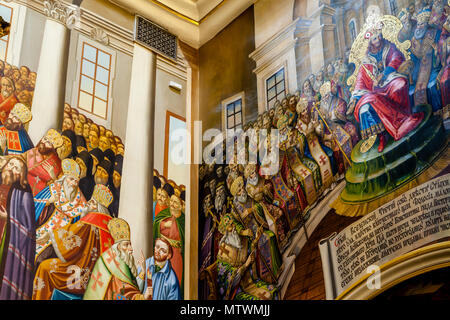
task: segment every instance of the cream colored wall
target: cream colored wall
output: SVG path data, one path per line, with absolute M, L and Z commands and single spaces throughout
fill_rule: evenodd
M 154 168 L 161 174 L 163 174 L 165 145 L 166 115 L 167 111 L 174 113 L 186 119 L 186 89 L 187 85 L 186 81 L 181 79 L 162 70 L 158 69 L 156 75 L 156 91 L 155 114 L 155 125 Z M 170 88 L 169 87 L 170 80 L 182 85 L 182 90 L 178 92 Z M 179 183 L 175 177 L 167 177 L 172 179 L 177 183 Z
M 134 29 L 134 16 L 128 12 L 124 10 L 113 4 L 107 0 L 83 0 L 81 7 L 99 15 L 108 20 L 125 28 L 132 30 Z
M 257 48 L 273 36 L 287 25 L 293 21 L 294 0 L 259 0 L 254 4 L 255 26 L 255 47 Z

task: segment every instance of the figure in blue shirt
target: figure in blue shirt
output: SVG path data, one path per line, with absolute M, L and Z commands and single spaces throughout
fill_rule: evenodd
M 167 240 L 160 238 L 155 240 L 154 257 L 148 258 L 146 261 L 142 252 L 139 260 L 138 261 L 138 274 L 137 281 L 141 292 L 146 292 L 147 288 L 150 287 L 152 292 L 152 300 L 181 300 L 181 293 L 178 279 L 171 265 L 170 260 L 173 254 L 172 248 L 170 244 Z M 143 267 L 145 261 L 145 271 Z

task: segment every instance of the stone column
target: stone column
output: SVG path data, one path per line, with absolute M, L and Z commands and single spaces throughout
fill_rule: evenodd
M 47 17 L 44 30 L 42 44 L 32 107 L 32 111 L 33 119 L 30 123 L 28 132 L 32 141 L 36 144 L 43 136 L 48 129 L 52 128 L 59 129 L 63 115 L 63 108 L 64 104 L 67 72 L 67 67 L 70 39 L 70 29 L 73 28 L 78 20 L 78 12 L 75 6 L 68 5 L 62 2 L 53 0 L 46 0 L 44 3 L 44 12 Z
M 342 57 L 344 57 L 347 50 L 345 40 L 344 9 L 345 8 L 340 7 L 336 9 L 336 24 L 338 41 L 336 42 L 340 45 L 339 46 L 336 50 L 336 54 L 338 54 Z
M 312 22 L 309 30 L 311 67 L 313 74 L 317 73 L 324 65 L 336 57 L 335 47 L 335 36 L 334 32 L 335 28 L 332 18 L 336 10 L 329 6 L 329 0 L 319 2 L 319 1 L 308 0 L 307 13 L 308 17 Z
M 298 41 L 295 49 L 297 73 L 297 87 L 302 88 L 304 80 L 308 78 L 311 73 L 311 68 L 310 45 L 310 40 L 308 32 L 312 21 L 307 19 L 300 19 L 297 24 L 295 37 L 299 40 Z
M 198 50 L 195 49 L 180 41 L 179 44 L 180 48 L 187 63 L 187 78 L 186 111 L 187 128 L 189 133 L 188 151 L 189 167 L 189 181 L 186 191 L 185 228 L 185 246 L 184 269 L 185 280 L 184 285 L 184 298 L 188 300 L 193 300 L 198 299 L 198 282 L 199 232 L 200 232 L 198 224 L 199 218 L 199 190 L 200 192 L 198 168 L 202 161 L 201 146 L 203 142 L 199 138 L 201 135 L 201 129 L 196 126 L 200 118 L 199 95 L 199 73 Z M 200 135 L 195 133 L 200 130 Z
M 155 103 L 156 71 L 156 53 L 135 42 L 134 47 L 131 75 L 129 103 L 127 117 L 126 137 L 119 213 L 119 217 L 125 219 L 131 227 L 131 240 L 135 254 L 138 256 L 141 248 L 147 258 L 153 255 L 153 229 L 152 220 L 153 198 L 152 194 L 154 153 L 154 125 Z

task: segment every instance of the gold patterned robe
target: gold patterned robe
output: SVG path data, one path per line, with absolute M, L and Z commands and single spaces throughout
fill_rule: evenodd
M 100 254 L 112 245 L 113 241 L 107 228 L 107 223 L 112 217 L 102 213 L 90 213 L 85 217 L 75 223 L 50 232 L 51 243 L 58 257 L 53 259 L 47 259 L 40 264 L 37 270 L 34 281 L 33 300 L 50 300 L 54 289 L 67 293 L 82 295 L 86 289 L 90 276 L 92 270 Z

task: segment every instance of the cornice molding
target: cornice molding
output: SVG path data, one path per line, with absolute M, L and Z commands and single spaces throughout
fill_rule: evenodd
M 281 51 L 276 51 L 278 52 L 274 53 L 272 57 L 268 59 L 261 63 L 259 59 L 260 65 L 252 71 L 256 74 L 262 73 L 260 72 L 264 71 L 267 68 L 271 66 L 274 60 L 282 56 L 289 51 L 295 49 L 297 42 L 297 38 L 294 39 L 289 41 Z
M 249 57 L 258 63 L 262 59 L 266 56 L 274 53 L 275 49 L 279 48 L 279 47 L 285 40 L 290 38 L 293 39 L 294 37 L 294 31 L 296 30 L 298 21 L 301 19 L 297 18 L 292 22 L 285 27 L 258 47 L 256 50 L 249 54 Z
M 62 24 L 70 29 L 74 28 L 79 22 L 79 7 L 61 1 L 55 0 L 43 0 L 43 13 L 50 19 Z
M 97 41 L 131 57 L 133 56 L 134 46 L 134 30 L 130 30 L 114 23 L 97 14 L 83 8 L 80 8 L 79 12 L 80 16 L 78 22 L 73 29 L 79 32 L 83 35 Z M 158 55 L 157 58 L 157 68 L 166 72 L 183 80 L 186 80 L 187 76 L 186 69 L 186 64 L 183 59 L 182 55 L 179 54 L 175 63 Z M 34 0 L 10 0 L 22 5 L 39 13 L 45 15 L 44 8 L 44 1 Z M 108 44 L 105 43 L 107 38 Z M 101 37 L 101 39 L 97 38 L 94 37 Z

